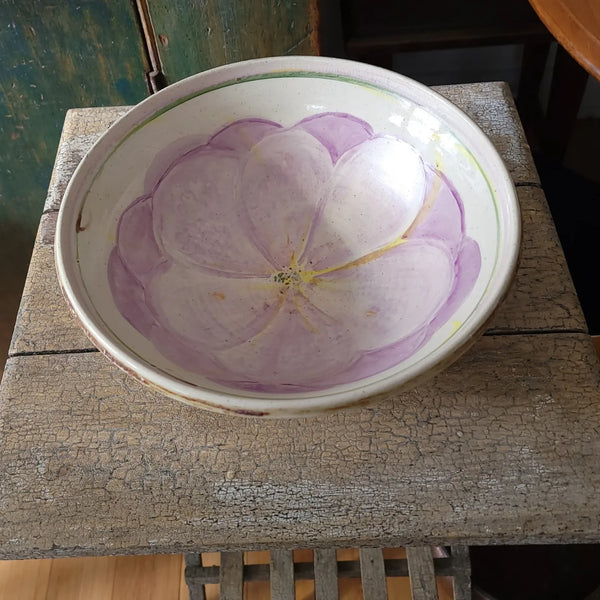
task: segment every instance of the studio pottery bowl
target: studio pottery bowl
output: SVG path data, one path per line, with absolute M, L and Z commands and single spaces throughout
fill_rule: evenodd
M 489 140 L 460 110 L 427 88 L 392 72 L 352 62 L 312 57 L 260 59 L 215 69 L 179 82 L 142 102 L 111 127 L 82 161 L 66 192 L 58 220 L 56 259 L 60 282 L 67 299 L 88 335 L 107 357 L 143 382 L 191 405 L 238 414 L 280 417 L 313 414 L 385 397 L 443 369 L 475 339 L 505 293 L 514 272 L 519 244 L 519 211 L 511 179 Z

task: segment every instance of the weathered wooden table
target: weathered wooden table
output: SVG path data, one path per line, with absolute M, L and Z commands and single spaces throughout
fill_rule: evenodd
M 600 542 L 600 370 L 508 86 L 498 83 L 443 87 L 438 90 L 465 110 L 493 140 L 514 178 L 522 207 L 523 243 L 521 263 L 514 286 L 482 339 L 464 357 L 429 383 L 387 402 L 309 420 L 261 421 L 213 414 L 193 409 L 145 388 L 113 366 L 91 345 L 67 310 L 57 284 L 53 259 L 53 231 L 62 195 L 75 166 L 96 139 L 126 108 L 73 109 L 67 117 L 0 393 L 0 558 L 21 558 L 138 553 L 173 553 L 218 550 L 455 545 L 514 543 Z M 228 555 L 236 571 L 236 553 Z

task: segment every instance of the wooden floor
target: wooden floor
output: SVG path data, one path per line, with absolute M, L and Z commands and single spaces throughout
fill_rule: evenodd
M 188 600 L 188 594 L 183 575 L 184 562 L 182 555 L 159 555 L 155 556 L 71 558 L 15 561 L 0 561 L 0 600 Z M 411 600 L 408 578 L 388 578 L 387 583 L 389 600 Z M 360 580 L 356 579 L 340 580 L 340 600 L 358 600 L 363 598 Z M 261 600 L 270 598 L 268 582 L 250 582 L 245 584 L 244 595 L 245 600 Z M 308 600 L 314 598 L 314 584 L 309 581 L 296 581 L 296 600 Z M 438 589 L 441 600 L 453 599 L 451 578 L 438 578 Z M 244 555 L 246 564 L 268 563 L 269 555 L 265 552 L 249 552 Z M 339 550 L 338 560 L 358 560 L 358 550 Z M 219 600 L 219 585 L 206 585 L 207 600 Z M 405 558 L 404 549 L 389 549 L 384 551 L 384 558 Z M 294 557 L 296 561 L 312 561 L 312 551 L 295 551 Z M 203 554 L 203 565 L 218 564 L 219 554 Z

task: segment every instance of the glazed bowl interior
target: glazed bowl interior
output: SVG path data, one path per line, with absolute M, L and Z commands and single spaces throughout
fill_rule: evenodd
M 519 245 L 519 210 L 511 179 L 489 140 L 461 111 L 424 86 L 396 74 L 353 62 L 311 57 L 260 59 L 215 69 L 184 80 L 147 99 L 118 121 L 89 152 L 75 173 L 60 209 L 55 257 L 62 289 L 89 336 L 109 358 L 139 379 L 184 402 L 218 411 L 278 417 L 312 414 L 363 402 L 414 384 L 449 364 L 474 340 L 506 292 L 515 269 Z

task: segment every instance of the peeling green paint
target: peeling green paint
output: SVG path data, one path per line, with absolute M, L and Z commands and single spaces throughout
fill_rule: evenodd
M 46 0 L 0 0 L 0 13 L 3 17 L 0 32 L 0 145 L 0 264 L 11 263 L 11 269 L 23 273 L 29 261 L 29 254 L 44 202 L 66 109 L 76 107 L 129 104 L 139 102 L 147 95 L 145 53 L 137 27 L 133 4 L 127 0 L 92 0 L 53 2 Z

